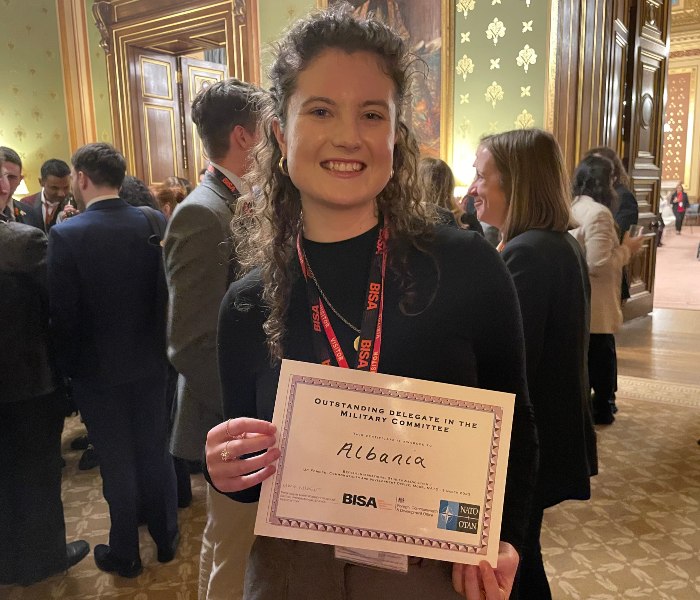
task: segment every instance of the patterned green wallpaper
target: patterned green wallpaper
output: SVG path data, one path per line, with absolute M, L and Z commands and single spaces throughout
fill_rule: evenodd
M 261 85 L 266 88 L 269 84 L 267 76 L 267 70 L 271 62 L 270 44 L 278 39 L 287 26 L 317 6 L 316 0 L 259 0 L 259 20 L 262 76 Z
M 453 169 L 459 182 L 466 185 L 471 181 L 473 174 L 472 162 L 480 137 L 486 134 L 523 127 L 544 127 L 548 51 L 549 41 L 548 33 L 550 4 L 549 0 L 456 0 L 454 13 L 455 37 L 453 148 Z
M 95 113 L 97 141 L 112 143 L 113 139 L 112 130 L 112 120 L 110 107 L 106 57 L 105 53 L 99 45 L 100 37 L 99 31 L 95 25 L 92 10 L 93 0 L 85 0 L 86 6 L 86 17 L 90 50 L 90 57 L 93 91 L 93 101 Z
M 0 5 L 0 24 L 2 56 L 0 83 L 0 145 L 10 146 L 17 151 L 23 159 L 25 176 L 30 193 L 39 191 L 38 177 L 41 164 L 49 158 L 59 158 L 67 161 L 70 157 L 58 30 L 55 0 L 1 0 Z

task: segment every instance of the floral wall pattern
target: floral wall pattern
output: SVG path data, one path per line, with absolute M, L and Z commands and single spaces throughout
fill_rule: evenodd
M 667 102 L 665 116 L 665 122 L 670 130 L 665 135 L 663 151 L 662 180 L 683 181 L 687 187 L 690 183 L 689 177 L 686 177 L 686 157 L 688 148 L 692 145 L 692 129 L 689 125 L 689 121 L 692 117 L 691 112 L 691 95 L 694 91 L 695 80 L 695 71 L 685 69 L 677 72 L 670 71 L 668 76 L 667 93 Z
M 473 176 L 472 162 L 479 140 L 483 135 L 517 128 L 544 127 L 547 84 L 550 0 L 457 0 L 455 4 L 454 93 L 453 169 L 458 181 L 463 184 L 469 184 Z
M 22 157 L 26 182 L 30 192 L 39 191 L 38 177 L 41 164 L 49 158 L 58 158 L 68 161 L 71 153 L 68 140 L 67 118 L 62 75 L 62 67 L 55 0 L 0 0 L 0 18 L 3 34 L 0 44 L 2 48 L 2 84 L 0 88 L 0 144 L 15 149 Z

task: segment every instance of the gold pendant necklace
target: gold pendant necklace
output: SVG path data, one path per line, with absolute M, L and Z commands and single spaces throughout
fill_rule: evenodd
M 358 334 L 354 341 L 353 345 L 355 350 L 359 352 L 359 347 L 361 335 L 361 330 L 355 326 L 338 312 L 329 300 L 320 286 L 316 278 L 303 248 L 302 249 L 303 256 L 307 266 L 309 267 L 308 271 L 311 278 L 320 295 L 331 310 L 342 322 Z

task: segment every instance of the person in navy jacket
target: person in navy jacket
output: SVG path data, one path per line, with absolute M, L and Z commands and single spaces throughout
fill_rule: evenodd
M 100 569 L 127 577 L 136 577 L 142 570 L 139 552 L 138 526 L 140 513 L 144 516 L 150 533 L 157 545 L 159 562 L 172 561 L 179 541 L 175 479 L 172 460 L 167 450 L 168 420 L 166 405 L 165 297 L 161 293 L 160 247 L 149 239 L 154 234 L 146 215 L 117 196 L 125 174 L 125 158 L 111 145 L 99 143 L 83 146 L 72 156 L 71 188 L 82 213 L 50 229 L 48 258 L 50 313 L 59 366 L 63 374 L 72 378 L 74 397 L 100 459 L 104 495 L 110 509 L 111 525 L 108 545 L 100 544 L 95 547 L 95 562 Z

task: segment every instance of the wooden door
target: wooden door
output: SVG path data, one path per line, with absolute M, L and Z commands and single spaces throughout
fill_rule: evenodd
M 173 55 L 162 54 L 136 47 L 129 47 L 129 76 L 134 143 L 136 175 L 148 185 L 157 185 L 169 176 L 175 175 L 182 176 L 183 153 L 182 116 L 177 79 L 177 60 Z
M 200 90 L 227 77 L 227 66 L 188 57 L 181 57 L 179 61 L 182 83 L 183 114 L 185 118 L 185 144 L 186 150 L 184 167 L 188 174 L 187 178 L 195 184 L 198 180 L 198 174 L 201 169 L 207 166 L 208 161 L 200 139 L 190 117 L 192 104 L 195 97 Z
M 626 157 L 633 190 L 639 205 L 640 222 L 649 233 L 642 252 L 633 259 L 629 267 L 631 297 L 624 309 L 626 319 L 644 315 L 652 311 L 656 252 L 653 233 L 657 224 L 661 187 L 663 128 L 665 89 L 667 76 L 668 44 L 670 33 L 671 0 L 632 0 L 630 8 L 630 49 L 627 70 L 627 88 L 625 96 L 625 104 L 622 157 Z

